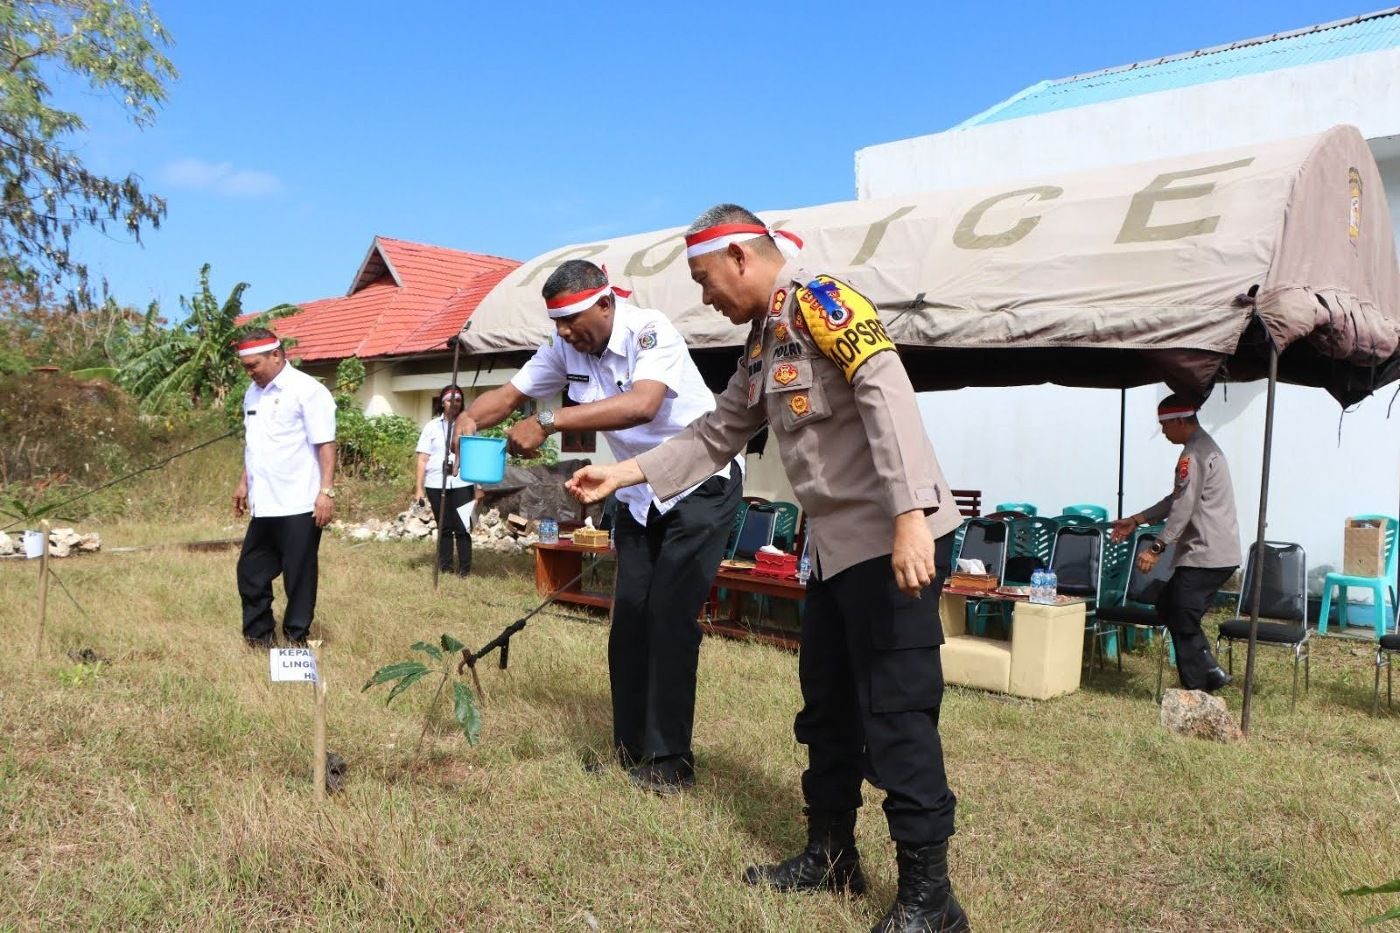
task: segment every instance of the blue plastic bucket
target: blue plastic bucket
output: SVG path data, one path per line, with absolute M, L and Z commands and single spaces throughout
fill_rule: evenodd
M 501 438 L 478 436 L 464 436 L 459 439 L 459 479 L 471 483 L 497 483 L 503 480 L 506 464 L 506 440 Z

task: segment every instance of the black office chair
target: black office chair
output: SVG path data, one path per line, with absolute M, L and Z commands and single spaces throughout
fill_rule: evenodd
M 1386 667 L 1387 700 L 1388 709 L 1392 706 L 1393 698 L 1393 655 L 1400 651 L 1400 633 L 1382 635 L 1378 642 L 1375 663 L 1375 677 L 1372 712 L 1375 716 L 1378 712 L 1380 673 L 1382 665 Z
M 1157 540 L 1158 534 L 1149 532 L 1138 534 L 1135 544 L 1123 604 L 1098 607 L 1096 614 L 1097 621 L 1092 652 L 1102 657 L 1102 637 L 1110 628 L 1119 633 L 1118 668 L 1121 672 L 1124 639 L 1120 635 L 1130 628 L 1150 631 L 1158 637 L 1157 681 L 1154 699 L 1160 703 L 1163 691 L 1163 683 L 1168 641 L 1167 629 L 1162 623 L 1155 606 L 1158 596 L 1171 576 L 1175 545 L 1169 546 L 1160 556 L 1150 573 L 1143 574 L 1137 567 L 1137 558 Z M 1094 660 L 1091 654 L 1091 671 Z
M 1233 643 L 1249 639 L 1250 622 L 1247 613 L 1252 602 L 1254 575 L 1258 566 L 1262 567 L 1262 582 L 1257 639 L 1259 644 L 1290 648 L 1294 654 L 1294 671 L 1291 710 L 1296 706 L 1299 662 L 1303 668 L 1305 692 L 1310 688 L 1309 630 L 1307 624 L 1306 556 L 1301 544 L 1265 540 L 1262 560 L 1257 560 L 1258 544 L 1251 546 L 1236 616 L 1221 625 L 1216 642 L 1218 651 L 1220 641 L 1226 641 L 1229 654 L 1229 668 L 1233 674 Z

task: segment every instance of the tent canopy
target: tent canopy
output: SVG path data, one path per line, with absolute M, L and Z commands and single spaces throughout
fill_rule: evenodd
M 1237 149 L 972 189 L 931 192 L 903 198 L 849 202 L 764 214 L 765 221 L 803 237 L 802 265 L 844 278 L 875 302 L 919 389 L 1049 382 L 1082 386 L 1132 386 L 1160 381 L 1203 399 L 1217 380 L 1262 376 L 1269 340 L 1281 351 L 1280 378 L 1327 389 L 1345 404 L 1400 376 L 1400 280 L 1387 201 L 1373 157 L 1357 129 L 1343 126 L 1315 135 Z M 684 257 L 682 228 L 562 248 L 527 262 L 504 278 L 479 306 L 462 332 L 463 350 L 487 354 L 533 350 L 552 333 L 539 291 L 558 264 L 577 257 L 607 266 L 615 283 L 634 290 L 633 302 L 668 313 L 693 349 L 740 347 L 747 333 L 700 303 Z

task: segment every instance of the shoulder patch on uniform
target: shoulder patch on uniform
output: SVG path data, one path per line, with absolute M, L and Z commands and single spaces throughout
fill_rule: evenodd
M 1185 485 L 1189 478 L 1191 459 L 1189 456 L 1181 456 L 1177 462 L 1176 473 L 1177 485 Z
M 864 362 L 877 353 L 894 347 L 872 303 L 852 287 L 829 276 L 819 275 L 809 283 L 798 288 L 796 295 L 799 307 L 793 323 L 808 332 L 824 356 L 840 367 L 847 380 L 851 381 Z
M 657 335 L 654 327 L 648 327 L 639 334 L 637 340 L 637 346 L 639 350 L 648 350 L 654 348 L 657 344 Z
M 773 293 L 770 309 L 770 315 L 775 316 L 779 315 L 786 300 L 788 294 L 786 288 L 779 288 Z

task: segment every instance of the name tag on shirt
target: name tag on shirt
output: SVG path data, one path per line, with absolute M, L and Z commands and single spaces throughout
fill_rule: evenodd
M 590 377 L 586 374 L 572 373 L 567 373 L 567 381 L 574 382 L 587 383 L 590 381 Z

